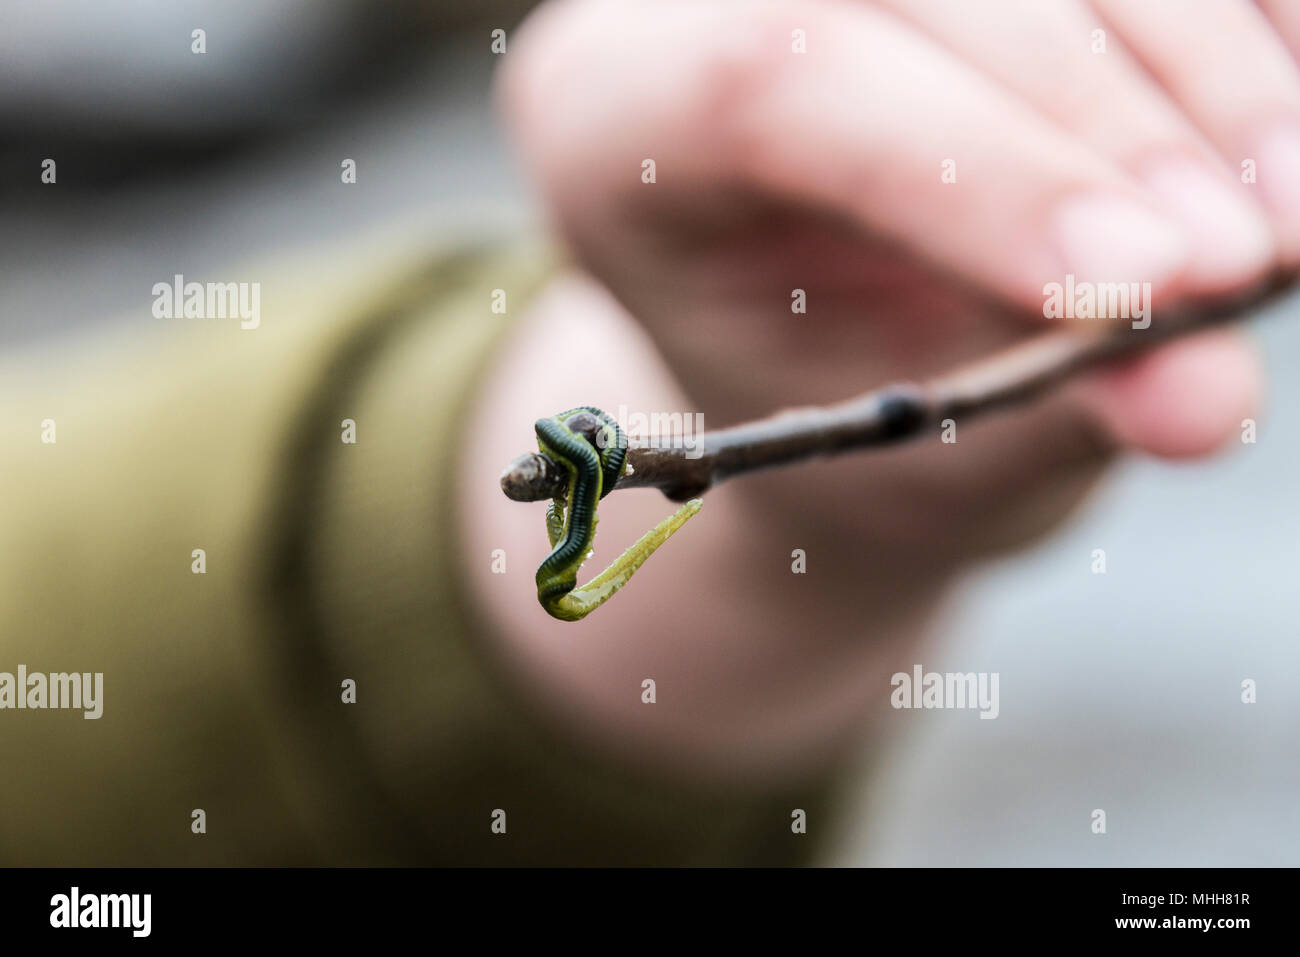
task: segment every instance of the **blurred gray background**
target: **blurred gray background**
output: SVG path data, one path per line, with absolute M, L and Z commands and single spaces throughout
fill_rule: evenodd
M 859 865 L 1300 865 L 1300 645 L 1297 641 L 1296 575 L 1299 570 L 1300 322 L 1277 314 L 1257 327 L 1272 375 L 1272 397 L 1255 445 L 1242 445 L 1214 462 L 1179 467 L 1135 460 L 1122 467 L 1069 528 L 1045 545 L 975 575 L 949 613 L 941 639 L 918 656 L 928 671 L 1000 672 L 1001 716 L 984 722 L 971 711 L 894 711 L 888 749 L 852 796 L 847 826 L 828 863 Z M 147 292 L 160 275 L 207 274 L 303 243 L 341 240 L 398 221 L 465 236 L 537 223 L 538 213 L 500 140 L 488 106 L 489 26 L 512 27 L 526 2 L 372 5 L 348 0 L 131 0 L 23 0 L 0 9 L 0 342 L 11 352 L 114 323 L 149 321 Z M 359 161 L 357 186 L 338 189 L 340 158 Z M 59 186 L 39 185 L 40 161 L 59 159 Z M 190 54 L 190 30 L 207 29 L 207 55 Z M 1258 704 L 1239 702 L 1244 678 L 1258 682 Z M 1108 834 L 1090 833 L 1092 809 L 1106 810 Z M 1094 548 L 1106 549 L 1107 574 L 1090 571 Z

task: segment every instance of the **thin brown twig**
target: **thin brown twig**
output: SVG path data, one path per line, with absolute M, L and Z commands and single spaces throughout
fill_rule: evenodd
M 949 419 L 963 419 L 1027 401 L 1061 384 L 1076 372 L 1114 359 L 1135 354 L 1179 336 L 1242 319 L 1271 304 L 1293 288 L 1297 275 L 1291 271 L 1281 271 L 1248 292 L 1186 306 L 1153 319 L 1147 329 L 1100 320 L 1094 327 L 1061 329 L 1036 335 L 1012 347 L 923 384 L 899 383 L 833 405 L 786 410 L 764 419 L 705 433 L 688 448 L 680 441 L 672 445 L 629 449 L 629 469 L 614 488 L 658 488 L 671 500 L 684 501 L 729 478 L 760 469 L 897 442 L 917 436 Z M 502 473 L 501 486 L 507 497 L 517 501 L 539 501 L 565 495 L 568 472 L 541 452 L 520 454 Z

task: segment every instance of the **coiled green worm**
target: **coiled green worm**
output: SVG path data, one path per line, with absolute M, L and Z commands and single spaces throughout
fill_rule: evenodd
M 625 435 L 614 419 L 595 407 L 579 407 L 535 422 L 539 450 L 568 471 L 569 479 L 566 497 L 554 499 L 547 509 L 546 526 L 552 550 L 535 573 L 539 602 L 550 615 L 564 621 L 578 621 L 612 597 L 645 561 L 702 506 L 702 501 L 694 498 L 652 529 L 587 584 L 577 588 L 577 571 L 591 554 L 597 521 L 596 503 L 612 490 L 626 468 L 627 446 Z M 598 423 L 595 444 L 569 426 L 570 421 L 585 413 Z

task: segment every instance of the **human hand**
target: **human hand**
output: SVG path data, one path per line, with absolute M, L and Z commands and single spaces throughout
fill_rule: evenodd
M 515 46 L 503 83 L 504 103 L 558 226 L 582 260 L 647 327 L 677 376 L 714 425 L 761 415 L 783 405 L 838 400 L 889 380 L 927 376 L 1032 331 L 989 302 L 1041 311 L 1044 285 L 1072 273 L 1081 280 L 1151 282 L 1155 314 L 1179 298 L 1237 287 L 1300 255 L 1300 79 L 1282 34 L 1300 39 L 1300 17 L 1271 4 L 1282 33 L 1248 0 L 1203 3 L 1009 2 L 982 5 L 977 19 L 957 0 L 817 3 L 561 3 L 542 9 Z M 1074 463 L 1091 437 L 1173 457 L 1202 454 L 1234 434 L 1255 403 L 1260 381 L 1250 350 L 1237 335 L 1220 334 L 1179 345 L 1075 388 L 1028 433 L 1025 423 L 986 431 L 978 445 L 897 458 L 883 474 L 878 460 L 840 469 L 839 493 L 821 481 L 822 502 L 839 527 L 852 501 L 910 501 L 901 511 L 943 515 L 944 538 L 1004 540 L 989 518 L 1009 509 L 1004 526 L 1024 526 L 1022 505 L 1039 498 L 1062 456 Z M 792 474 L 770 483 L 777 503 L 796 499 L 802 480 Z M 806 290 L 808 315 L 790 312 L 794 289 Z M 1241 183 L 1241 163 L 1254 161 L 1260 182 Z M 877 541 L 898 537 L 874 524 L 861 530 Z M 641 182 L 645 159 L 655 161 L 655 183 Z M 795 31 L 803 31 L 808 52 L 794 53 Z M 1046 458 L 1029 451 L 1046 443 L 1056 451 Z M 912 526 L 903 536 L 932 546 Z
M 538 182 L 556 226 L 586 268 L 641 322 L 710 428 L 768 413 L 785 405 L 841 399 L 892 380 L 924 378 L 1033 332 L 1045 283 L 1078 280 L 1150 283 L 1154 317 L 1180 299 L 1237 289 L 1300 259 L 1300 80 L 1290 49 L 1300 49 L 1300 18 L 1279 3 L 1070 0 L 981 4 L 976 18 L 959 0 L 765 0 L 744 4 L 571 0 L 544 5 L 515 40 L 502 76 L 501 97 L 526 165 Z M 638 617 L 657 605 L 641 580 L 615 600 L 627 616 L 583 647 L 556 645 L 551 628 L 512 617 L 522 655 L 536 655 L 553 680 L 617 713 L 626 661 L 653 647 L 659 674 L 680 671 L 678 708 L 627 710 L 626 721 L 717 753 L 739 734 L 757 751 L 761 724 L 788 754 L 844 725 L 910 649 L 952 574 L 973 559 L 1032 540 L 1068 514 L 1119 448 L 1179 458 L 1207 454 L 1232 437 L 1257 404 L 1262 383 L 1254 354 L 1238 334 L 1219 332 L 1172 344 L 1129 364 L 1088 376 L 1038 405 L 964 428 L 953 445 L 934 441 L 745 478 L 709 496 L 703 516 L 649 564 L 679 598 L 706 579 L 707 627 L 694 619 L 680 642 Z M 533 409 L 531 415 L 635 392 L 640 374 L 635 348 L 604 348 L 571 330 L 563 340 L 574 388 Z M 778 559 L 797 543 L 819 567 L 814 593 L 794 592 Z M 518 394 L 540 395 L 521 359 L 508 377 Z M 590 292 L 576 298 L 578 310 L 614 312 Z M 793 290 L 807 291 L 807 315 L 791 312 Z M 655 160 L 655 183 L 642 182 L 644 160 Z M 492 451 L 503 464 L 521 445 Z M 520 413 L 501 400 L 492 417 Z M 729 667 L 742 644 L 747 668 Z M 554 299 L 548 322 L 565 322 Z M 1242 182 L 1247 160 L 1258 182 Z M 793 52 L 800 29 L 808 52 Z

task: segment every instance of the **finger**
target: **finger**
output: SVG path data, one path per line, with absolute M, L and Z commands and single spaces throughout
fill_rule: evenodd
M 968 0 L 877 0 L 1025 100 L 1048 119 L 1135 174 L 1179 221 L 1192 242 L 1192 265 L 1189 287 L 1197 292 L 1220 292 L 1257 279 L 1272 262 L 1275 250 L 1269 222 L 1258 203 L 1199 130 L 1133 58 L 1118 37 L 1107 37 L 1093 11 L 1080 1 L 1044 3 L 1039 0 L 998 0 L 982 3 L 979 17 L 970 17 Z
M 547 32 L 543 23 L 533 37 L 532 55 L 548 58 L 544 67 L 520 71 L 530 82 L 506 83 L 507 101 L 530 102 L 531 108 L 517 109 L 523 138 L 555 189 L 600 190 L 620 182 L 639 216 L 671 208 L 675 217 L 691 216 L 692 205 L 735 184 L 833 211 L 990 291 L 1041 310 L 1044 283 L 1071 272 L 1083 280 L 1152 282 L 1154 296 L 1173 291 L 1188 260 L 1188 238 L 1131 176 L 1082 141 L 1051 124 L 1027 105 L 889 14 L 856 4 L 819 2 L 803 4 L 699 5 L 638 3 L 564 7 L 582 12 L 579 26 Z M 597 257 L 613 224 L 586 217 L 578 241 Z M 644 157 L 657 158 L 657 184 L 638 183 Z M 806 36 L 806 53 L 795 52 L 795 30 Z
M 1262 12 L 1250 0 L 1144 0 L 1140 4 L 1121 0 L 1092 0 L 1094 6 L 1110 22 L 1138 57 L 1236 166 L 1246 187 L 1255 189 L 1269 212 L 1283 257 L 1289 262 L 1300 262 L 1300 71 L 1281 38 Z
M 1294 57 L 1300 57 L 1300 6 L 1292 0 L 1257 0 L 1258 4 L 1288 46 Z
M 1164 457 L 1178 459 L 1202 456 L 1240 438 L 1244 419 L 1254 416 L 1260 407 L 1263 377 L 1259 356 L 1252 342 L 1238 331 L 1222 330 L 1177 342 L 1117 367 L 1089 375 L 1070 387 L 1071 392 L 1101 423 L 1120 444 Z

